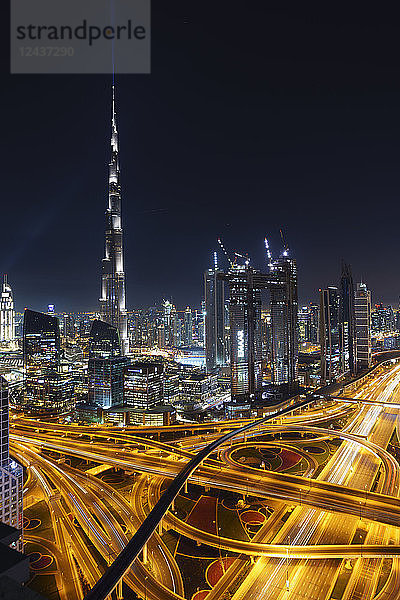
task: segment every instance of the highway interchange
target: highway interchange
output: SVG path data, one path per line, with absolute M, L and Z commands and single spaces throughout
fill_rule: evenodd
M 399 469 L 397 462 L 387 449 L 394 432 L 399 428 L 398 408 L 390 405 L 400 402 L 400 364 L 388 363 L 344 391 L 344 396 L 369 400 L 372 404 L 348 402 L 343 398 L 318 400 L 302 412 L 283 417 L 277 422 L 260 426 L 253 432 L 238 436 L 205 461 L 190 477 L 189 482 L 204 488 L 205 495 L 211 490 L 234 493 L 243 498 L 256 497 L 267 501 L 274 508 L 259 530 L 248 540 L 233 539 L 190 525 L 171 508 L 124 579 L 124 583 L 141 597 L 155 600 L 193 598 L 187 592 L 188 572 L 182 571 L 162 532 L 172 530 L 196 543 L 229 553 L 234 559 L 218 581 L 202 598 L 265 599 L 394 599 L 399 597 L 400 529 Z M 54 557 L 57 564 L 57 585 L 61 600 L 81 599 L 121 551 L 159 498 L 163 488 L 202 447 L 231 429 L 240 427 L 244 420 L 165 428 L 161 430 L 45 423 L 15 415 L 12 421 L 10 440 L 12 453 L 26 468 L 25 503 L 30 506 L 39 499 L 47 503 L 55 540 L 37 539 Z M 286 434 L 281 446 L 296 446 L 287 436 L 290 432 L 316 441 L 337 440 L 337 449 L 321 468 L 310 458 L 302 475 L 271 471 L 235 462 L 232 458 L 232 449 L 261 445 L 279 444 L 278 437 Z M 106 469 L 122 469 L 133 481 L 128 495 L 98 477 Z M 120 585 L 115 592 L 121 599 L 124 593 Z M 390 566 L 387 577 L 382 577 L 388 562 Z M 72 468 L 70 460 L 81 463 Z

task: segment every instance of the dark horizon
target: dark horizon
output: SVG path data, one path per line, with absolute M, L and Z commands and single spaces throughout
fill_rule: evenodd
M 355 282 L 364 280 L 373 293 L 373 301 L 398 306 L 400 285 L 394 275 L 400 252 L 398 243 L 400 131 L 399 27 L 392 15 L 366 11 L 342 14 L 320 8 L 309 11 L 274 9 L 257 2 L 246 13 L 233 12 L 232 6 L 189 7 L 181 1 L 168 6 L 154 0 L 152 19 L 152 75 L 117 75 L 117 105 L 119 126 L 127 298 L 127 309 L 149 306 L 163 298 L 172 298 L 179 308 L 200 306 L 203 290 L 203 271 L 209 267 L 220 235 L 228 249 L 248 252 L 257 268 L 265 264 L 263 240 L 267 235 L 275 257 L 282 247 L 278 230 L 282 229 L 299 267 L 299 305 L 318 301 L 318 289 L 338 283 L 341 259 L 351 264 Z M 8 273 L 18 311 L 26 307 L 44 311 L 50 302 L 59 312 L 97 309 L 100 292 L 100 268 L 104 250 L 104 213 L 106 204 L 110 130 L 111 76 L 9 75 L 8 53 L 3 51 L 3 177 L 2 234 L 0 242 L 0 274 Z

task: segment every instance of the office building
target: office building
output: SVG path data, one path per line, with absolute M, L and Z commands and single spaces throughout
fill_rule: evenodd
M 385 306 L 381 303 L 375 304 L 371 312 L 372 331 L 377 334 L 384 333 L 388 333 L 392 332 L 396 330 L 396 326 L 394 310 L 391 306 Z
M 19 535 L 10 546 L 22 552 L 23 548 L 22 530 L 23 524 L 23 469 L 19 464 L 10 458 L 9 449 L 9 383 L 0 375 L 0 519 L 1 523 L 11 526 L 19 530 Z
M 74 400 L 74 380 L 61 372 L 61 348 L 59 323 L 58 318 L 26 309 L 24 313 L 23 340 L 23 350 L 24 372 L 25 376 L 23 404 L 25 410 L 32 414 L 43 415 L 59 414 L 68 412 L 72 409 Z
M 201 405 L 207 403 L 211 400 L 215 399 L 218 386 L 218 380 L 217 375 L 200 373 L 189 373 L 181 379 L 181 403 L 187 408 L 200 408 Z
M 354 301 L 355 294 L 353 280 L 350 266 L 344 262 L 342 264 L 342 271 L 340 281 L 340 326 L 341 348 L 342 371 L 345 373 L 355 374 L 357 369 L 356 342 L 356 327 Z
M 92 405 L 98 405 L 105 409 L 115 405 L 123 404 L 124 400 L 124 371 L 128 361 L 127 357 L 122 356 L 122 352 L 120 338 L 118 329 L 108 323 L 96 319 L 92 323 L 89 340 L 88 385 L 88 403 Z
M 4 275 L 1 291 L 0 300 L 0 342 L 11 343 L 15 338 L 15 315 L 13 297 L 12 289 L 7 280 L 7 275 Z
M 226 322 L 225 299 L 225 285 L 222 277 L 223 272 L 219 269 L 215 258 L 215 264 L 213 269 L 209 269 L 205 272 L 204 279 L 205 311 L 205 339 L 206 367 L 208 374 L 213 372 L 218 368 L 227 365 L 226 340 Z
M 343 369 L 340 321 L 340 295 L 337 287 L 331 286 L 326 289 L 320 290 L 320 328 L 321 362 L 321 383 L 328 384 L 333 382 L 340 378 L 343 374 Z
M 183 327 L 183 346 L 189 347 L 193 345 L 193 319 L 192 310 L 188 306 L 184 312 Z
M 135 362 L 127 366 L 125 373 L 125 405 L 131 407 L 145 411 L 152 409 L 163 402 L 163 379 L 164 367 L 162 363 L 142 361 L 144 362 Z
M 277 385 L 283 385 L 287 387 L 289 392 L 293 392 L 297 389 L 298 375 L 298 305 L 297 282 L 297 268 L 296 261 L 289 257 L 289 250 L 285 249 L 278 260 L 273 261 L 272 270 L 274 277 L 269 286 L 270 294 L 272 341 L 272 369 L 273 383 Z
M 230 292 L 230 347 L 231 369 L 231 391 L 233 403 L 248 404 L 251 400 L 261 399 L 262 389 L 262 334 L 261 311 L 261 291 L 264 287 L 264 280 L 261 274 L 247 264 L 243 266 L 237 266 L 231 269 L 228 275 L 228 280 Z
M 357 353 L 357 364 L 358 370 L 370 367 L 372 362 L 371 329 L 371 293 L 367 288 L 366 283 L 358 283 L 356 291 L 355 300 L 356 337 Z
M 100 309 L 101 319 L 118 329 L 120 337 L 122 354 L 127 354 L 129 350 L 128 325 L 128 318 L 126 309 L 125 288 L 124 258 L 123 253 L 123 237 L 121 209 L 121 193 L 118 136 L 115 104 L 114 87 L 113 85 L 112 112 L 111 157 L 109 169 L 108 203 L 106 213 L 105 256 L 102 262 L 102 285 L 100 303 Z

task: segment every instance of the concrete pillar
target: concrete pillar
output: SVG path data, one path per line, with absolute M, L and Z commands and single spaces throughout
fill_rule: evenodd
M 161 519 L 158 526 L 158 531 L 159 535 L 162 535 L 163 531 L 163 526 L 162 519 Z
M 147 564 L 148 560 L 148 554 L 147 543 L 146 543 L 143 548 L 143 564 Z

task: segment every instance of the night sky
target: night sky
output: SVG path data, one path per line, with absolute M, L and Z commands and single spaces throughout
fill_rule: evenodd
M 299 295 L 302 302 L 316 300 L 318 288 L 337 283 L 341 258 L 351 263 L 356 281 L 362 277 L 373 291 L 373 300 L 397 304 L 400 291 L 398 268 L 400 257 L 399 227 L 400 205 L 400 23 L 395 14 L 368 12 L 365 5 L 353 14 L 300 3 L 298 9 L 273 8 L 269 2 L 230 2 L 184 2 L 152 0 L 152 75 L 126 75 L 117 77 L 126 273 L 128 308 L 145 306 L 169 297 L 181 308 L 200 305 L 204 270 L 210 266 L 218 235 L 229 249 L 249 253 L 256 267 L 265 265 L 263 238 L 267 234 L 275 256 L 281 249 L 279 229 L 283 228 L 299 270 Z M 59 311 L 96 309 L 100 288 L 100 265 L 104 250 L 104 211 L 106 205 L 110 126 L 111 76 L 10 75 L 5 41 L 2 63 L 2 199 L 1 204 L 0 273 L 7 272 L 14 290 L 16 306 L 42 310 L 51 302 Z

